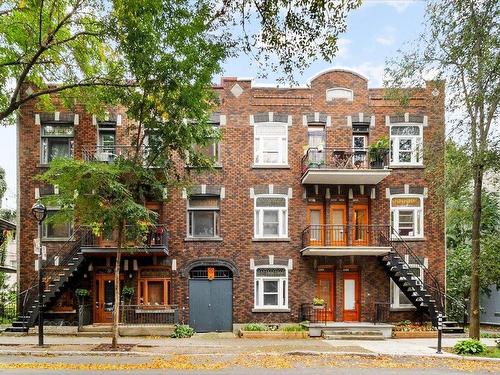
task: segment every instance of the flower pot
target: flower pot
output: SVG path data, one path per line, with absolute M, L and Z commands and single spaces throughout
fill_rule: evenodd
M 320 310 L 325 308 L 325 305 L 313 305 L 313 309 Z

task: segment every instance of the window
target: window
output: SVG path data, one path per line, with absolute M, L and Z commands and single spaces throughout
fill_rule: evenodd
M 206 157 L 212 160 L 213 160 L 215 166 L 219 166 L 221 165 L 220 160 L 220 145 L 217 141 L 208 145 L 203 146 L 199 145 L 195 145 L 195 151 L 200 153 L 204 155 Z
M 392 279 L 390 280 L 391 290 L 391 308 L 400 308 L 405 309 L 410 308 L 414 308 L 414 305 L 412 303 L 400 289 L 396 283 Z M 409 265 L 412 272 L 422 283 L 423 281 L 423 277 L 424 273 L 420 265 Z M 421 284 L 418 281 L 417 284 Z
M 163 279 L 143 279 L 139 281 L 139 304 L 142 305 L 152 306 L 159 305 L 168 305 L 168 300 L 169 280 Z
M 398 165 L 422 165 L 422 127 L 419 125 L 393 125 L 391 128 L 391 164 Z
M 267 196 L 256 196 L 255 201 L 254 226 L 254 236 L 257 238 L 286 238 L 288 233 L 287 232 L 288 210 L 287 212 L 288 201 L 288 197 L 281 195 L 271 195 Z
M 325 127 L 323 126 L 313 125 L 308 127 L 308 144 L 310 148 L 308 152 L 309 158 L 309 163 L 315 163 L 322 164 L 324 160 L 324 154 L 322 149 L 325 145 L 326 134 L 325 133 Z
M 282 267 L 260 267 L 255 270 L 255 308 L 276 309 L 288 309 L 288 280 L 287 269 Z
M 42 226 L 42 237 L 45 239 L 65 239 L 69 238 L 72 234 L 73 230 L 73 226 L 71 222 L 58 222 L 56 223 L 52 222 L 54 216 L 58 211 L 52 210 L 47 212 L 47 218 L 43 221 Z
M 287 154 L 287 130 L 288 132 L 287 124 L 273 123 L 264 123 L 254 125 L 254 165 L 285 165 L 288 163 Z
M 391 224 L 394 229 L 401 237 L 410 238 L 419 238 L 423 237 L 423 196 L 393 196 L 391 199 Z
M 74 129 L 73 125 L 43 125 L 41 131 L 41 164 L 47 164 L 57 157 L 73 157 L 73 143 Z
M 188 202 L 188 237 L 197 238 L 219 237 L 220 207 L 220 196 L 191 196 Z

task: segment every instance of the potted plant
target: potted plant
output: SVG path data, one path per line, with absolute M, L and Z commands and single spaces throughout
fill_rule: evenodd
M 124 299 L 128 299 L 128 304 L 130 305 L 132 301 L 132 298 L 135 292 L 135 288 L 133 287 L 124 286 L 122 290 L 122 294 Z
M 384 136 L 377 141 L 369 145 L 368 154 L 369 159 L 371 168 L 376 169 L 382 169 L 384 166 L 384 160 L 389 151 L 389 141 L 388 137 Z
M 80 288 L 75 290 L 75 293 L 77 297 L 79 305 L 84 305 L 86 300 L 86 298 L 90 296 L 90 293 L 88 289 L 82 288 Z
M 317 298 L 313 298 L 313 303 L 312 301 L 313 307 L 313 309 L 321 309 L 325 307 L 325 300 L 321 298 L 315 297 Z

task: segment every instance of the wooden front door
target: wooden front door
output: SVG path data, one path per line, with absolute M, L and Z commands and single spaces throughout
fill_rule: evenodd
M 346 220 L 346 207 L 344 203 L 339 204 L 332 204 L 330 207 L 330 224 L 328 227 L 328 236 L 330 243 L 327 245 L 332 246 L 345 246 L 347 243 Z
M 316 285 L 315 298 L 320 298 L 324 300 L 326 305 L 326 311 L 321 310 L 316 312 L 316 314 L 321 314 L 321 316 L 317 316 L 317 320 L 322 321 L 334 321 L 335 305 L 335 294 L 334 275 L 333 271 L 327 272 L 317 272 L 316 279 Z
M 94 288 L 95 286 L 94 299 L 94 323 L 112 323 L 114 306 L 115 290 L 114 274 L 97 274 L 95 277 Z
M 343 272 L 343 321 L 360 321 L 360 279 L 359 274 L 356 270 L 356 272 Z
M 352 242 L 353 246 L 365 246 L 369 245 L 371 232 L 369 225 L 369 217 L 368 204 L 355 204 L 353 207 L 353 223 L 354 225 L 352 231 Z
M 307 222 L 310 226 L 309 237 L 309 246 L 320 246 L 324 245 L 325 234 L 324 225 L 324 209 L 323 205 L 313 204 L 315 205 L 307 205 Z

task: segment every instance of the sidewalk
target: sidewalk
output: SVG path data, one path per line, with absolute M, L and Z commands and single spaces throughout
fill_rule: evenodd
M 372 356 L 382 355 L 397 356 L 432 356 L 461 358 L 451 353 L 436 354 L 437 339 L 390 339 L 382 341 L 329 340 L 315 339 L 291 340 L 278 340 L 268 339 L 264 340 L 244 339 L 237 338 L 231 334 L 223 334 L 197 334 L 189 339 L 176 339 L 160 337 L 123 337 L 119 340 L 119 344 L 128 344 L 129 348 L 126 352 L 112 352 L 118 355 L 136 355 L 153 356 L 176 355 L 214 355 L 218 354 L 233 355 L 249 353 L 258 354 L 284 354 L 288 353 L 317 354 L 354 354 Z M 26 336 L 8 336 L 0 335 L 0 355 L 17 354 L 34 355 L 38 354 L 67 355 L 98 354 L 104 352 L 95 350 L 99 344 L 107 344 L 111 343 L 111 338 L 94 337 L 59 336 L 51 335 L 45 336 L 45 347 L 41 348 L 37 346 L 38 337 L 34 335 Z M 443 338 L 443 348 L 452 347 L 455 343 L 464 338 Z M 487 346 L 495 346 L 495 339 L 481 339 Z

